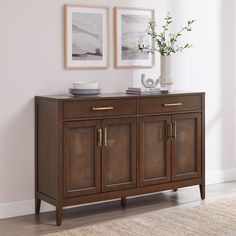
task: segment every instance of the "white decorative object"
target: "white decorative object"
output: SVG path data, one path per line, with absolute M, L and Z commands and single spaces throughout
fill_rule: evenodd
M 184 32 L 188 32 L 192 30 L 192 25 L 196 20 L 189 20 L 186 25 L 181 27 L 177 33 L 170 33 L 169 29 L 171 24 L 172 24 L 173 20 L 169 13 L 168 13 L 166 17 L 164 18 L 165 22 L 161 27 L 162 31 L 160 32 L 156 31 L 157 25 L 154 20 L 149 22 L 146 34 L 151 36 L 154 42 L 152 46 L 146 44 L 142 44 L 138 43 L 139 51 L 146 53 L 153 53 L 157 51 L 161 54 L 161 69 L 160 82 L 162 91 L 171 91 L 173 83 L 172 75 L 171 70 L 172 72 L 172 65 L 171 61 L 172 59 L 171 55 L 178 52 L 181 52 L 186 49 L 193 46 L 187 43 L 180 46 L 178 42 L 179 37 L 183 35 Z
M 172 56 L 165 56 L 161 55 L 161 59 L 160 64 L 161 64 L 160 77 L 160 87 L 161 91 L 172 91 L 173 80 L 172 73 Z
M 146 79 L 146 75 L 144 74 L 142 74 L 141 77 L 141 81 L 144 87 L 147 88 L 154 88 L 159 84 L 159 80 L 158 78 L 155 82 L 155 80 L 151 78 Z
M 69 93 L 71 93 L 71 94 L 76 96 L 77 95 L 96 95 L 100 93 L 100 89 L 78 89 L 71 88 L 69 89 Z
M 73 88 L 76 89 L 87 89 L 85 90 L 90 89 L 99 89 L 99 83 L 97 82 L 84 82 L 80 81 L 82 82 L 74 82 L 73 84 Z

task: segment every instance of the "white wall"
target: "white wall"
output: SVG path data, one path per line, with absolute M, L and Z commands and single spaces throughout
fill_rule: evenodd
M 33 212 L 34 182 L 34 106 L 33 99 L 34 95 L 66 93 L 74 80 L 99 81 L 103 92 L 110 92 L 123 91 L 132 84 L 137 85 L 142 72 L 154 77 L 159 77 L 159 66 L 152 69 L 113 69 L 113 10 L 110 11 L 110 44 L 111 66 L 106 70 L 82 70 L 68 71 L 64 70 L 63 35 L 64 31 L 63 24 L 63 4 L 68 3 L 77 3 L 89 5 L 141 7 L 156 8 L 158 22 L 169 10 L 175 18 L 176 25 L 181 25 L 188 19 L 193 18 L 197 19 L 192 32 L 185 38 L 194 44 L 193 48 L 175 57 L 175 88 L 181 90 L 206 91 L 206 158 L 208 183 L 218 182 L 227 180 L 236 179 L 235 132 L 235 112 L 236 108 L 235 99 L 235 44 L 236 40 L 235 5 L 234 0 L 145 0 L 83 0 L 79 1 L 51 0 L 0 0 L 0 103 L 0 218 Z

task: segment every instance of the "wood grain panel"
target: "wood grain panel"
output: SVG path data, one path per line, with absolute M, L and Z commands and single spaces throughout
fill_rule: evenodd
M 200 110 L 201 108 L 201 95 L 190 95 L 186 96 L 179 96 L 161 97 L 157 99 L 155 98 L 141 98 L 139 104 L 139 113 L 143 113 L 146 114 L 151 113 L 172 112 L 183 111 Z M 170 106 L 165 106 L 165 105 L 169 105 Z
M 105 100 L 101 100 L 83 101 L 72 101 L 64 102 L 64 111 L 63 115 L 65 119 L 81 118 L 86 117 L 101 117 L 105 116 L 126 115 L 135 115 L 137 111 L 136 103 L 136 99 L 125 99 L 121 100 L 113 99 L 109 99 Z M 93 110 L 93 108 L 109 108 L 109 107 L 113 109 L 103 110 Z
M 176 174 L 179 175 L 179 174 L 195 172 L 197 171 L 196 158 L 195 156 L 196 152 L 195 148 L 196 142 L 196 133 L 195 120 L 193 119 L 185 119 L 183 120 L 178 120 L 176 131 L 177 135 L 176 144 L 176 160 L 178 160 L 176 163 Z
M 170 146 L 171 137 L 168 137 L 168 126 L 171 121 L 171 116 L 157 116 L 153 117 L 142 117 L 139 122 L 140 132 L 139 140 L 140 140 L 139 144 L 140 152 L 140 186 L 151 185 L 170 181 L 171 177 L 170 172 L 170 150 L 171 144 Z
M 201 179 L 200 178 L 196 178 L 194 179 L 164 183 L 156 184 L 158 185 L 145 186 L 138 188 L 134 188 L 121 190 L 102 193 L 85 196 L 71 198 L 63 199 L 64 206 L 74 205 L 79 204 L 98 201 L 108 200 L 118 198 L 124 196 L 132 196 L 150 193 L 154 193 L 155 192 L 168 190 L 178 188 L 190 186 L 197 185 L 201 183 Z
M 57 194 L 58 171 L 57 167 L 58 165 L 58 139 L 60 134 L 58 132 L 58 103 L 55 101 L 40 100 L 40 101 L 36 100 L 36 113 L 37 111 L 36 128 L 37 137 L 36 144 L 37 148 L 36 155 L 36 185 L 37 191 L 47 195 L 53 198 L 56 198 Z
M 107 191 L 123 189 L 134 187 L 136 186 L 136 118 L 125 118 L 123 119 L 115 119 L 103 120 L 103 129 L 107 128 L 107 146 L 103 146 L 103 163 L 102 167 L 103 181 L 102 185 L 103 187 L 103 191 Z
M 97 145 L 97 131 L 100 126 L 100 121 L 85 121 L 81 122 L 66 122 L 64 126 L 64 181 L 65 187 L 64 194 L 66 197 L 73 196 L 95 193 L 100 191 L 100 169 L 101 149 Z
M 201 113 L 192 113 L 194 114 L 189 114 L 173 115 L 173 122 L 176 127 L 176 136 L 172 143 L 172 174 L 172 180 L 181 180 L 191 178 L 195 178 L 201 176 Z
M 108 134 L 109 134 L 108 138 L 107 157 L 108 155 L 107 162 L 107 184 L 109 185 L 122 183 L 127 182 L 131 182 L 131 163 L 130 158 L 131 154 L 130 145 L 131 147 L 130 132 L 130 125 L 128 124 L 125 124 L 121 125 L 112 125 L 108 127 Z M 122 154 L 121 152 L 122 149 Z

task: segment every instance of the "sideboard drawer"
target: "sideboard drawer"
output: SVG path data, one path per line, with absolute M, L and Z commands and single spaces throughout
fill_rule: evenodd
M 196 110 L 200 110 L 201 108 L 201 96 L 199 95 L 191 95 L 187 96 L 174 96 L 166 97 L 160 98 L 162 97 L 156 98 L 144 98 L 140 99 L 139 106 L 139 113 L 155 113 L 170 112 L 181 111 Z
M 70 118 L 96 117 L 123 115 L 121 116 L 130 115 L 136 115 L 137 111 L 136 100 L 134 99 L 125 99 L 117 100 L 119 99 L 115 99 L 113 100 L 100 100 L 72 101 L 64 102 L 63 107 L 63 116 L 65 119 Z

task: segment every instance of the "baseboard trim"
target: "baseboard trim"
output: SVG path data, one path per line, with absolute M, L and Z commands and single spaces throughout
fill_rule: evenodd
M 234 168 L 235 169 L 230 169 L 217 171 L 207 172 L 206 175 L 206 183 L 207 185 L 220 183 L 225 182 L 233 181 L 236 180 L 236 169 Z
M 0 203 L 0 219 L 9 218 L 19 216 L 34 214 L 34 206 L 35 202 L 34 199 L 27 199 L 29 200 L 24 200 L 5 203 Z M 236 180 L 236 169 L 229 169 L 227 170 L 217 171 L 207 172 L 206 175 L 206 183 L 207 185 L 214 184 Z M 49 204 L 42 201 L 41 208 L 40 212 L 45 212 L 52 211 L 56 210 L 54 209 L 56 208 Z
M 0 206 L 0 219 L 9 218 L 19 216 L 34 214 L 35 210 L 35 200 L 33 199 L 27 199 L 29 200 L 13 201 L 15 202 L 1 203 Z M 47 203 L 42 201 L 41 208 L 40 212 L 44 212 L 51 211 L 55 210 L 55 207 Z

